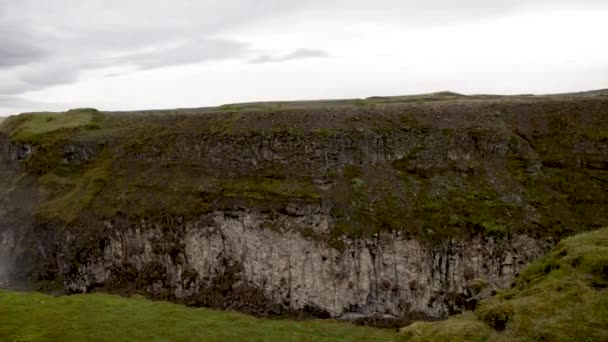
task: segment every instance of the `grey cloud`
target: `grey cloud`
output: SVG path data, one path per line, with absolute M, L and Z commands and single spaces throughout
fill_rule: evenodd
M 278 62 L 283 62 L 287 61 L 300 59 L 319 58 L 324 58 L 329 57 L 329 53 L 323 50 L 315 49 L 298 49 L 286 55 L 275 57 L 268 55 L 262 55 L 253 59 L 248 62 L 251 64 L 258 64 Z
M 25 69 L 20 75 L 20 80 L 26 84 L 30 85 L 32 87 L 45 87 L 50 85 L 59 84 L 71 83 L 77 80 L 79 67 L 68 61 L 60 61 L 52 63 L 40 64 L 34 67 Z
M 284 57 L 284 60 L 303 58 L 328 57 L 330 57 L 329 56 L 328 52 L 323 50 L 317 49 L 299 49 L 294 51 L 288 55 Z
M 29 63 L 43 58 L 47 54 L 42 50 L 19 42 L 3 39 L 6 37 L 0 37 L 0 46 L 2 46 L 2 50 L 0 50 L 0 68 L 12 67 Z
M 65 105 L 59 103 L 55 103 L 38 101 L 31 100 L 23 97 L 18 96 L 6 95 L 0 95 L 0 108 L 4 108 L 4 112 L 0 112 L 0 116 L 5 116 L 21 112 L 24 110 L 30 111 L 45 110 L 57 110 L 61 109 L 65 107 Z
M 54 85 L 71 83 L 77 80 L 82 67 L 69 59 L 59 59 L 22 65 L 0 72 L 0 94 L 9 95 L 14 95 L 26 92 L 39 90 Z
M 126 2 L 110 2 L 103 0 L 59 0 L 50 2 L 33 0 L 12 1 L 0 0 L 0 94 L 17 94 L 59 84 L 75 82 L 83 70 L 115 66 L 131 65 L 139 69 L 148 69 L 226 59 L 238 58 L 247 60 L 251 51 L 247 43 L 217 37 L 222 31 L 284 11 L 294 10 L 297 4 L 281 0 L 263 0 L 258 2 L 239 0 L 211 1 L 184 1 L 170 2 L 156 0 L 133 0 Z
M 30 38 L 27 33 L 17 28 L 6 27 L 5 25 L 0 25 L 0 69 L 10 67 L 26 64 L 39 60 L 46 56 L 48 54 L 38 46 L 32 45 Z
M 144 53 L 133 54 L 111 59 L 105 62 L 112 65 L 117 64 L 130 64 L 142 69 L 148 69 L 171 66 L 197 63 L 205 61 L 238 58 L 247 54 L 248 50 L 247 44 L 228 40 L 214 39 L 197 39 L 181 44 L 177 46 Z
M 255 58 L 249 61 L 250 64 L 258 64 L 269 63 L 275 61 L 272 56 L 266 55 L 262 55 L 260 56 Z
M 129 74 L 126 72 L 114 72 L 112 73 L 108 73 L 103 76 L 109 78 L 115 77 L 118 77 Z
M 303 58 L 316 58 L 327 57 L 327 53 L 321 50 L 303 49 L 284 55 L 264 55 L 256 57 L 254 48 L 245 41 L 221 39 L 227 32 L 250 25 L 265 24 L 267 18 L 286 17 L 299 14 L 306 18 L 337 19 L 355 23 L 372 23 L 394 21 L 402 25 L 435 25 L 461 20 L 472 20 L 504 15 L 530 5 L 547 6 L 608 7 L 608 1 L 602 0 L 523 0 L 502 1 L 470 0 L 455 1 L 451 0 L 385 0 L 380 3 L 366 0 L 305 1 L 285 0 L 261 0 L 185 1 L 141 0 L 119 1 L 95 0 L 62 0 L 50 1 L 28 0 L 0 0 L 0 94 L 14 94 L 41 89 L 48 86 L 76 81 L 83 70 L 127 64 L 140 69 L 147 69 L 225 59 L 237 58 L 254 63 L 281 62 Z
M 18 96 L 4 95 L 0 95 L 0 106 L 7 107 L 26 107 L 37 104 L 37 102 L 29 100 L 23 98 Z

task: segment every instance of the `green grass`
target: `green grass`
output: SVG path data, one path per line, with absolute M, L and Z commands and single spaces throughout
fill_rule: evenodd
M 58 218 L 63 217 L 67 221 L 71 221 L 75 219 L 81 211 L 87 209 L 108 182 L 110 177 L 111 164 L 111 160 L 102 160 L 101 162 L 85 171 L 83 175 L 76 177 L 61 177 L 54 173 L 48 173 L 40 178 L 40 183 L 46 185 L 42 188 L 47 191 L 47 201 L 41 206 L 40 210 L 47 218 Z
M 97 122 L 99 113 L 97 110 L 88 108 L 69 110 L 64 113 L 53 113 L 49 112 L 33 113 L 24 114 L 6 119 L 2 127 L 2 131 L 6 131 L 13 139 L 19 141 L 34 142 L 38 141 L 46 134 L 62 130 L 80 127 L 84 127 L 91 130 L 101 128 Z
M 299 321 L 260 319 L 236 313 L 219 311 L 201 308 L 191 308 L 164 302 L 152 302 L 140 297 L 127 298 L 104 294 L 74 295 L 54 298 L 40 293 L 21 293 L 0 291 L 0 340 L 7 341 L 233 341 L 241 340 L 256 341 L 393 341 L 396 334 L 390 330 L 356 326 L 331 320 L 315 320 Z
M 446 321 L 435 323 L 419 322 L 402 329 L 399 335 L 399 341 L 573 341 L 608 341 L 608 227 L 600 230 L 582 234 L 563 240 L 546 256 L 526 268 L 516 279 L 510 289 L 500 291 L 496 296 L 481 302 L 474 312 L 455 316 Z
M 296 180 L 279 180 L 270 178 L 252 177 L 247 178 L 242 178 L 227 180 L 221 183 L 222 195 L 228 197 L 242 197 L 255 200 L 260 200 L 264 199 L 281 197 L 290 198 L 321 199 L 320 195 L 311 182 L 307 182 Z
M 491 329 L 487 325 L 480 321 L 475 319 L 474 314 L 468 313 L 448 319 L 450 320 L 439 322 L 417 322 L 405 328 L 399 333 L 398 340 L 401 341 L 421 342 L 428 341 L 438 341 L 463 342 L 490 341 L 489 337 L 491 333 Z

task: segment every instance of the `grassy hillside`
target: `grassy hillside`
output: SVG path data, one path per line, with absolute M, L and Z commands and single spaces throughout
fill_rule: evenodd
M 405 328 L 399 334 L 399 341 L 593 341 L 608 341 L 608 227 L 600 230 L 582 234 L 563 240 L 545 257 L 532 264 L 519 275 L 514 282 L 512 288 L 502 291 L 490 299 L 482 302 L 474 312 L 453 317 L 446 321 L 435 323 L 419 322 Z
M 351 100 L 284 103 L 230 105 L 204 111 L 186 110 L 121 113 L 101 112 L 86 108 L 60 113 L 31 113 L 10 117 L 0 125 L 0 133 L 14 142 L 30 144 L 35 152 L 22 163 L 26 172 L 38 179 L 40 202 L 33 211 L 42 221 L 57 220 L 71 224 L 96 218 L 111 218 L 119 214 L 136 220 L 164 215 L 194 219 L 218 209 L 231 208 L 245 203 L 262 211 L 279 211 L 290 202 L 332 203 L 331 214 L 337 221 L 330 235 L 317 238 L 337 245 L 341 236 L 371 236 L 381 230 L 401 231 L 432 241 L 478 233 L 500 236 L 521 232 L 563 236 L 608 224 L 606 183 L 608 179 L 605 152 L 608 135 L 605 118 L 608 102 L 599 97 L 586 99 L 569 98 L 465 96 L 446 92 L 412 97 L 376 97 L 359 101 Z M 398 160 L 378 161 L 399 154 Z M 265 155 L 260 155 L 260 146 L 265 146 Z M 445 146 L 457 147 L 447 153 Z M 17 208 L 24 205 L 11 199 Z
M 15 140 L 36 143 L 46 134 L 59 131 L 65 131 L 81 127 L 89 129 L 97 129 L 100 127 L 94 123 L 99 120 L 100 115 L 98 111 L 94 109 L 83 108 L 83 109 L 70 110 L 60 115 L 56 113 L 49 112 L 31 113 L 24 114 L 17 117 L 13 116 L 7 120 L 7 127 L 3 127 L 1 131 L 10 134 Z M 0 124 L 5 119 L 0 118 Z
M 190 308 L 163 302 L 151 302 L 140 297 L 128 298 L 104 294 L 77 295 L 54 298 L 40 293 L 17 293 L 0 291 L 0 340 L 5 341 L 155 341 L 232 341 L 240 340 L 261 341 L 393 341 L 395 334 L 392 330 L 383 330 L 366 327 L 360 327 L 334 321 L 297 321 L 258 319 L 237 313 Z

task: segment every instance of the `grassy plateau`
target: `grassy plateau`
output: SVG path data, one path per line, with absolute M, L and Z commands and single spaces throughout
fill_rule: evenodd
M 557 238 L 608 225 L 608 194 L 605 190 L 608 179 L 603 153 L 608 137 L 605 117 L 608 112 L 608 102 L 602 97 L 467 96 L 446 92 L 424 95 L 329 101 L 233 104 L 219 107 L 135 112 L 101 112 L 91 108 L 74 109 L 63 113 L 28 113 L 10 117 L 0 124 L 0 136 L 34 151 L 21 165 L 20 174 L 6 179 L 4 188 L 22 188 L 23 176 L 34 177 L 40 200 L 32 211 L 40 222 L 54 221 L 74 226 L 92 219 L 110 219 L 120 214 L 138 222 L 142 218 L 157 220 L 169 216 L 193 221 L 211 212 L 243 205 L 262 211 L 277 211 L 293 202 L 313 204 L 330 203 L 335 224 L 327 235 L 316 238 L 340 248 L 340 237 L 369 237 L 381 231 L 399 231 L 433 244 L 478 233 L 497 238 L 523 233 Z M 16 208 L 25 207 L 20 198 L 7 200 Z M 457 147 L 447 152 L 445 146 Z

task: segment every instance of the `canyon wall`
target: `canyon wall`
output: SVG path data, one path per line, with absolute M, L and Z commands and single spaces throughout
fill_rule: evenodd
M 103 290 L 118 293 L 142 293 L 154 298 L 258 314 L 298 314 L 354 320 L 371 318 L 400 319 L 414 314 L 437 319 L 472 306 L 477 298 L 507 284 L 526 264 L 542 255 L 563 236 L 608 225 L 608 100 L 602 97 L 585 99 L 541 99 L 477 100 L 339 108 L 278 110 L 263 112 L 121 114 L 82 110 L 63 114 L 89 117 L 90 121 L 80 126 L 34 131 L 35 114 L 9 118 L 0 131 L 0 277 L 12 286 L 73 293 Z

